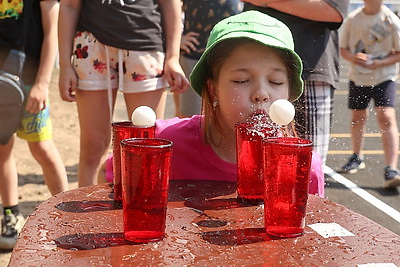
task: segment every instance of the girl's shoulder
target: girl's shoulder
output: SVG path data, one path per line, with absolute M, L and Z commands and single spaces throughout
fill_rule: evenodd
M 156 135 L 161 134 L 167 131 L 168 132 L 173 132 L 185 130 L 186 131 L 191 129 L 192 130 L 199 130 L 203 116 L 199 115 L 195 115 L 189 118 L 180 118 L 176 117 L 171 119 L 161 120 L 157 120 L 156 123 Z
M 157 120 L 156 123 L 156 134 L 155 132 L 157 138 L 167 139 L 172 141 L 178 145 L 192 143 L 198 144 L 202 139 L 202 134 L 201 130 L 202 120 L 203 116 L 196 115 L 189 118 L 182 118 L 184 119 L 176 118 L 164 120 Z

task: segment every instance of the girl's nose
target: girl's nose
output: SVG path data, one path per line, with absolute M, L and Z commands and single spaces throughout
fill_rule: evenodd
M 269 100 L 269 96 L 267 92 L 264 90 L 258 89 L 260 90 L 256 90 L 252 95 L 252 97 L 251 97 L 253 102 L 267 102 Z

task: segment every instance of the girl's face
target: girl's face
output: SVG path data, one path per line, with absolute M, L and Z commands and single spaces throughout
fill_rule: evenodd
M 212 97 L 212 101 L 217 101 L 220 112 L 219 121 L 222 128 L 228 132 L 234 131 L 234 126 L 236 122 L 248 119 L 251 115 L 262 113 L 268 114 L 269 108 L 272 102 L 278 99 L 288 99 L 290 85 L 286 65 L 281 56 L 272 48 L 256 43 L 251 42 L 240 46 L 233 50 L 230 55 L 221 66 L 219 74 L 216 80 L 212 84 L 213 92 Z

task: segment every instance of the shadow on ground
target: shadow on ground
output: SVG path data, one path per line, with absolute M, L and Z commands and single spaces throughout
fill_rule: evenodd
M 21 186 L 29 184 L 35 184 L 42 185 L 46 184 L 44 182 L 43 175 L 40 175 L 33 173 L 32 174 L 18 175 L 18 185 Z M 66 169 L 69 183 L 76 182 L 78 181 L 77 175 L 78 165 L 77 164 L 70 166 L 66 166 Z
M 377 193 L 382 196 L 395 196 L 400 195 L 399 190 L 396 188 L 373 187 L 369 186 L 358 186 L 362 189 L 369 191 L 373 191 Z M 327 181 L 326 183 L 326 187 L 333 189 L 347 190 L 349 189 L 342 184 L 338 182 L 334 181 Z

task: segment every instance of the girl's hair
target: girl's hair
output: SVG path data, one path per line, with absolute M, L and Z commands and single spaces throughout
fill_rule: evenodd
M 208 136 L 209 125 L 214 124 L 221 135 L 221 137 L 224 133 L 218 119 L 218 106 L 213 108 L 213 100 L 210 92 L 208 88 L 209 83 L 213 81 L 217 81 L 219 76 L 220 71 L 225 61 L 236 48 L 247 43 L 259 43 L 249 38 L 235 38 L 233 39 L 228 39 L 220 42 L 208 53 L 207 58 L 208 71 L 205 82 L 203 83 L 202 98 L 202 107 L 205 119 L 204 120 L 204 134 L 207 143 L 213 142 L 215 146 L 217 145 L 213 139 Z M 275 51 L 286 64 L 286 67 L 289 80 L 289 93 L 293 87 L 294 88 L 295 84 L 294 80 L 289 78 L 296 74 L 294 60 L 290 52 L 282 49 L 272 47 Z M 287 128 L 292 135 L 296 135 L 293 126 L 289 125 Z

